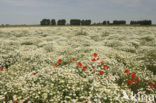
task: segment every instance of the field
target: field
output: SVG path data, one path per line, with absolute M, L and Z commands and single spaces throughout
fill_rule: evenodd
M 156 26 L 150 27 L 116 26 L 86 26 L 76 27 L 67 26 L 61 27 L 57 26 L 55 27 L 10 27 L 0 28 L 0 97 L 0 101 L 4 102 L 15 103 L 59 103 L 63 102 L 68 103 L 123 103 L 134 103 L 137 99 L 128 99 L 122 98 L 124 90 L 130 98 L 132 93 L 137 94 L 139 93 L 146 94 L 148 98 L 151 94 L 155 94 L 155 98 L 152 98 L 152 101 L 156 100 Z

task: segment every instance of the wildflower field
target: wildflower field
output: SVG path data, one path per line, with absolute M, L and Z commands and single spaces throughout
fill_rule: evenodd
M 75 27 L 67 26 L 56 26 L 54 27 L 10 27 L 0 28 L 0 103 L 134 103 L 136 100 L 121 98 L 124 96 L 123 91 L 127 92 L 127 96 L 130 96 L 133 91 L 134 94 L 143 93 L 149 96 L 153 93 L 155 96 L 152 100 L 156 101 L 156 26 L 150 27 L 120 26 L 73 26 Z

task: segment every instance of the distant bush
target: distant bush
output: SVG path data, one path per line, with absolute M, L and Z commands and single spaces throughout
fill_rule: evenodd
M 91 25 L 91 20 L 81 20 L 81 25 Z
M 56 25 L 56 23 L 55 19 L 52 19 L 51 21 L 51 25 Z
M 126 24 L 126 21 L 124 20 L 114 20 L 113 23 L 115 25 L 122 25 Z
M 61 19 L 57 21 L 57 25 L 66 25 L 66 20 L 65 19 Z
M 137 21 L 132 21 L 131 20 L 130 25 L 151 25 L 152 23 L 152 21 L 150 20 L 141 20 Z
M 110 24 L 109 21 L 103 21 L 103 25 L 109 25 Z
M 81 20 L 79 19 L 71 19 L 70 21 L 70 25 L 80 25 L 81 24 Z
M 42 21 L 40 21 L 40 25 L 50 25 L 50 19 L 42 19 Z
M 51 19 L 43 19 L 40 21 L 40 25 L 66 25 L 66 20 L 65 19 L 61 19 L 57 21 L 57 24 L 55 20 L 56 19 L 49 20 Z M 111 24 L 110 22 L 105 20 L 106 21 L 95 23 L 92 24 L 93 25 L 125 25 L 126 23 L 126 21 L 124 20 L 114 20 Z M 69 26 L 70 25 L 91 25 L 91 24 L 91 20 L 87 19 L 85 20 L 75 19 L 71 19 L 70 22 Z M 130 25 L 152 25 L 152 21 L 150 20 L 140 20 L 136 21 L 132 20 L 131 22 L 130 20 Z

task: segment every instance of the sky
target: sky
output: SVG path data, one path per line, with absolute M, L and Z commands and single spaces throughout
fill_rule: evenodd
M 101 22 L 105 20 L 109 20 L 111 22 L 114 20 L 126 20 L 128 24 L 130 20 L 141 20 L 148 19 L 152 20 L 152 24 L 156 24 L 156 0 L 0 0 L 0 24 L 39 24 L 42 18 L 54 19 L 58 20 L 59 19 L 66 19 L 68 23 L 70 19 L 91 19 L 93 23 L 96 22 Z

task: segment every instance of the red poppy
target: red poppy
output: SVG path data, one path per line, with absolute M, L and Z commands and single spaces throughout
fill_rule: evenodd
M 100 75 L 103 75 L 105 73 L 102 71 L 100 71 Z
M 107 67 L 107 65 L 105 65 L 104 64 L 103 69 L 106 69 Z
M 1 69 L 3 72 L 4 68 L 5 67 L 0 67 L 0 71 Z
M 134 73 L 132 73 L 132 76 L 136 76 L 136 74 Z
M 83 63 L 79 62 L 76 64 L 81 67 L 83 65 L 81 64 Z
M 97 60 L 95 59 L 94 57 L 92 60 L 93 62 Z
M 93 56 L 96 57 L 97 57 L 97 53 L 94 53 Z
M 149 86 L 152 88 L 154 88 L 154 85 L 151 83 L 149 83 Z
M 140 80 L 138 77 L 137 79 L 138 83 Z
M 130 80 L 128 80 L 128 84 L 131 85 L 132 83 L 132 81 Z
M 101 63 L 100 61 L 101 65 L 105 64 L 101 61 Z
M 138 83 L 135 81 L 133 81 L 134 85 L 136 85 Z
M 83 70 L 86 70 L 87 68 L 87 66 L 83 66 Z
M 54 64 L 56 65 L 54 65 L 52 66 L 57 68 L 58 66 L 59 65 Z
M 131 78 L 134 79 L 136 75 L 137 74 L 133 73 L 132 74 Z
M 36 72 L 32 74 L 34 75 L 38 74 L 36 73 Z
M 61 59 L 60 58 L 57 62 L 58 63 L 60 63 L 64 60 Z
M 125 73 L 127 73 L 128 75 L 129 71 L 128 68 L 127 70 L 126 68 Z
M 75 58 L 72 58 L 72 61 L 75 61 Z
M 14 100 L 14 103 L 18 103 L 17 99 L 15 102 Z
M 109 69 L 109 66 L 108 66 L 105 68 Z
M 98 61 L 100 58 L 97 58 Z

